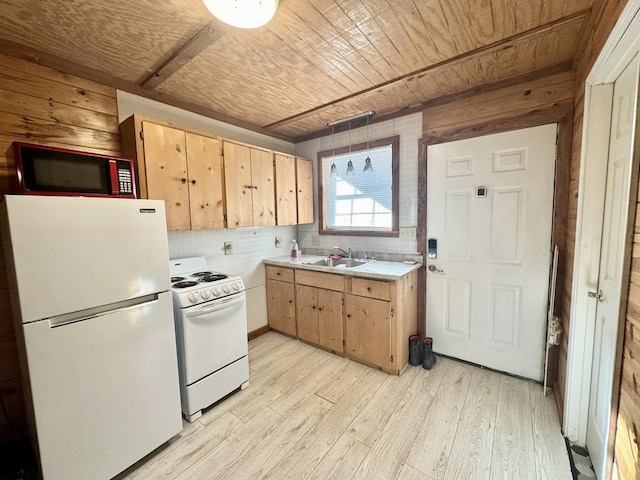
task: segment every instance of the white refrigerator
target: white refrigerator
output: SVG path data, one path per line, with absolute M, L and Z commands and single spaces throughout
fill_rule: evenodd
M 2 229 L 10 291 L 27 397 L 31 428 L 44 480 L 102 480 L 111 478 L 177 434 L 182 429 L 175 335 L 170 287 L 168 248 L 164 202 L 148 200 L 66 197 L 20 196 L 6 195 L 2 207 Z

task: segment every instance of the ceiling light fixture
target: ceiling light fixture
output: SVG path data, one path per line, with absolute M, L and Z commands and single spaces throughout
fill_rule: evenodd
M 364 166 L 363 173 L 373 172 L 374 171 L 372 165 L 372 164 L 369 153 L 369 119 L 370 117 L 368 115 L 367 120 L 367 133 L 366 131 L 367 137 L 367 156 L 365 160 L 365 164 Z
M 334 160 L 335 154 L 335 141 L 334 130 L 334 126 L 332 126 L 332 164 L 330 168 L 330 172 L 329 176 L 332 177 L 336 177 L 337 175 L 337 168 Z
M 266 25 L 274 16 L 278 7 L 279 0 L 203 0 L 206 7 L 216 18 L 234 27 L 249 29 L 256 28 Z
M 347 166 L 346 175 L 355 175 L 355 172 L 353 164 L 351 157 L 351 121 L 349 121 L 348 129 L 349 135 L 349 158 Z

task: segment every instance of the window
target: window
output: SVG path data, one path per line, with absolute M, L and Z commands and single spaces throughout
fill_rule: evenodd
M 398 216 L 399 136 L 369 142 L 352 146 L 350 151 L 349 146 L 318 153 L 318 178 L 320 234 L 345 235 L 398 236 Z M 363 172 L 366 157 L 371 159 L 374 172 Z M 354 164 L 354 175 L 346 175 L 349 159 Z M 336 176 L 331 176 L 331 167 L 334 163 L 336 167 Z

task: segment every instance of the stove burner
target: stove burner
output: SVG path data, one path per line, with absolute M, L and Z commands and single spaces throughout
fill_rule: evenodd
M 185 278 L 183 277 L 177 276 L 175 277 L 171 277 L 171 283 L 179 282 L 185 280 Z
M 198 284 L 196 281 L 181 281 L 172 285 L 173 288 L 185 288 L 195 286 Z
M 198 272 L 191 274 L 191 276 L 196 277 L 201 277 L 205 276 L 210 275 L 213 273 L 209 271 L 201 271 L 203 272 Z
M 200 278 L 199 282 L 213 282 L 221 280 L 228 278 L 228 276 L 223 274 L 210 274 Z

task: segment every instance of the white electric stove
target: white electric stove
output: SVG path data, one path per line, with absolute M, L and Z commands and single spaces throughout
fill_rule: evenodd
M 248 386 L 249 376 L 245 286 L 240 277 L 208 270 L 204 256 L 171 260 L 170 269 L 176 330 L 182 409 L 185 418 L 191 423 L 202 415 L 201 411 L 237 389 L 243 389 Z

